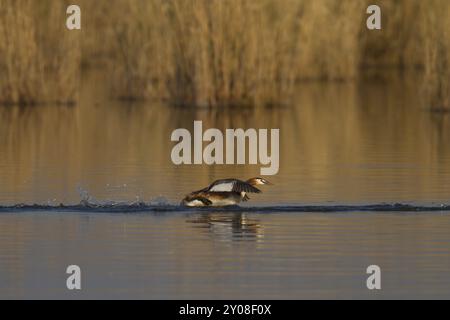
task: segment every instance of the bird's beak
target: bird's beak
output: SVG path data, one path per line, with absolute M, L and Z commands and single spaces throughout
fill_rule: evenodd
M 265 179 L 265 184 L 268 185 L 274 185 L 274 184 L 266 180 Z

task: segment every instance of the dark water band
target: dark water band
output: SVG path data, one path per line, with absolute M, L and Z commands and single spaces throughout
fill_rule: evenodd
M 82 203 L 74 205 L 50 205 L 28 204 L 21 204 L 6 206 L 0 206 L 0 212 L 6 213 L 9 212 L 59 212 L 114 213 L 134 213 L 171 212 L 175 213 L 180 212 L 217 212 L 224 213 L 228 212 L 271 213 L 296 212 L 395 212 L 450 212 L 450 204 L 428 205 L 418 205 L 399 203 L 389 204 L 385 203 L 365 205 L 281 205 L 254 207 L 242 207 L 238 206 L 220 207 L 199 207 L 191 208 L 173 204 L 121 203 L 95 204 L 87 203 Z

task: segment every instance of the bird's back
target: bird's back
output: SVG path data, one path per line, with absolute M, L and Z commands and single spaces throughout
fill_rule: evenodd
M 238 179 L 221 179 L 214 182 L 208 187 L 203 190 L 210 192 L 234 192 L 241 193 L 239 192 L 257 193 L 262 192 L 257 188 L 253 186 L 249 183 Z

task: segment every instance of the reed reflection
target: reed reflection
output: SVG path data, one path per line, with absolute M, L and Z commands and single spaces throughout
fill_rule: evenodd
M 260 165 L 173 165 L 170 155 L 174 144 L 170 140 L 171 133 L 178 128 L 193 130 L 194 120 L 202 120 L 204 128 L 280 128 L 280 171 L 271 179 L 275 185 L 267 192 L 253 197 L 250 205 L 323 202 L 355 203 L 447 201 L 450 190 L 450 134 L 449 114 L 432 112 L 420 109 L 418 93 L 413 83 L 403 81 L 354 85 L 343 83 L 328 85 L 317 83 L 301 83 L 298 87 L 298 96 L 293 106 L 276 108 L 225 108 L 221 109 L 177 108 L 145 102 L 125 103 L 109 99 L 100 87 L 101 81 L 94 75 L 86 80 L 79 105 L 74 107 L 38 106 L 31 108 L 0 108 L 0 203 L 5 204 L 30 203 L 58 203 L 71 204 L 80 202 L 79 186 L 98 200 L 133 201 L 137 198 L 147 201 L 160 196 L 172 203 L 177 203 L 190 191 L 197 190 L 218 179 L 229 178 L 247 179 L 260 174 Z

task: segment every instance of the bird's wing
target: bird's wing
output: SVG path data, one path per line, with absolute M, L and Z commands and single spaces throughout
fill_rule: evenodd
M 209 186 L 208 191 L 211 192 L 236 192 L 241 193 L 239 192 L 256 193 L 260 193 L 261 191 L 255 187 L 246 182 L 240 180 L 234 179 L 226 179 L 222 180 L 218 180 L 214 182 Z

